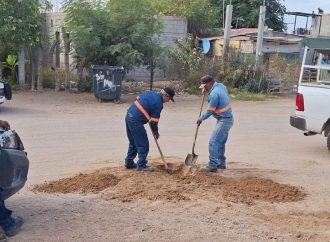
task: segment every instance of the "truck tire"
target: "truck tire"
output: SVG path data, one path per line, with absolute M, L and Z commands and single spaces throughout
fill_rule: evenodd
M 12 96 L 12 92 L 10 84 L 4 83 L 4 91 L 5 97 L 7 100 L 11 100 Z
M 327 147 L 330 153 L 330 132 L 327 137 Z

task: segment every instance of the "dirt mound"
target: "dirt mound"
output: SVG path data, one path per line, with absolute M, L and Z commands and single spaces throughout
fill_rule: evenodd
M 164 200 L 176 202 L 184 200 L 201 199 L 213 199 L 218 200 L 222 198 L 231 202 L 252 204 L 256 200 L 260 200 L 270 202 L 292 202 L 301 200 L 307 195 L 297 188 L 289 185 L 281 184 L 265 178 L 254 176 L 247 176 L 239 178 L 235 177 L 226 177 L 218 173 L 207 174 L 198 172 L 198 166 L 188 169 L 181 163 L 168 163 L 171 174 L 166 173 L 163 164 L 157 163 L 151 164 L 158 169 L 154 173 L 141 172 L 137 172 L 133 170 L 127 170 L 121 167 L 108 168 L 88 174 L 80 174 L 76 176 L 46 183 L 40 185 L 34 186 L 32 190 L 36 192 L 57 193 L 84 192 L 83 193 L 102 191 L 102 197 L 107 200 L 114 199 L 124 202 L 128 202 L 140 199 L 157 200 Z
M 96 172 L 88 174 L 83 174 L 81 173 L 73 177 L 60 179 L 61 180 L 55 181 L 47 182 L 43 184 L 34 186 L 31 190 L 35 192 L 56 193 L 72 193 L 77 192 L 88 193 L 90 192 L 95 193 L 103 190 L 109 187 L 115 186 L 120 180 L 114 175 L 108 172 L 104 173 L 97 170 Z

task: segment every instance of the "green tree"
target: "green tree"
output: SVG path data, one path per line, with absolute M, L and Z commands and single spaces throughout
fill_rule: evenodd
M 29 46 L 38 45 L 41 41 L 43 21 L 42 10 L 51 7 L 50 3 L 46 0 L 0 0 L 0 46 L 4 46 L 10 44 L 12 51 L 18 53 L 19 69 L 19 82 L 21 88 L 24 88 L 25 84 L 25 51 Z
M 122 65 L 128 70 L 140 64 L 151 64 L 151 71 L 155 67 L 156 61 L 150 59 L 155 58 L 155 53 L 160 53 L 159 46 L 154 39 L 160 31 L 162 27 L 161 22 L 156 18 L 154 9 L 150 7 L 152 2 L 151 0 L 131 0 L 127 1 L 115 0 L 110 1 L 92 0 L 66 0 L 64 4 L 64 11 L 66 14 L 66 26 L 70 33 L 70 37 L 76 54 L 75 58 L 81 71 L 83 67 L 93 64 Z
M 153 37 L 161 32 L 162 26 L 161 22 L 155 17 L 155 12 L 153 8 L 150 8 L 152 0 L 131 0 L 127 1 L 117 0 L 113 0 L 109 2 L 108 8 L 110 12 L 110 23 L 112 30 L 112 45 L 107 49 L 116 62 L 129 68 L 137 64 L 142 64 L 150 51 L 150 49 L 154 49 L 156 47 L 150 44 L 150 42 L 154 44 Z
M 188 32 L 193 34 L 195 36 L 206 36 L 219 31 L 217 29 L 219 28 L 218 23 L 218 16 L 219 8 L 212 5 L 210 0 L 159 0 L 157 1 L 153 1 L 152 5 L 155 10 L 159 15 L 172 16 L 179 16 L 187 18 L 188 26 Z
M 260 7 L 263 3 L 263 0 L 232 0 L 233 9 L 233 13 L 232 26 L 237 26 L 241 28 L 256 28 L 258 25 L 259 13 Z M 265 24 L 276 31 L 282 31 L 286 29 L 286 26 L 283 21 L 284 14 L 286 10 L 284 5 L 282 4 L 282 0 L 265 0 L 266 8 L 266 19 Z M 209 0 L 213 7 L 218 8 L 219 25 L 223 26 L 223 2 L 225 5 L 229 4 L 229 0 Z
M 14 83 L 16 81 L 17 75 L 16 71 L 17 63 L 17 56 L 13 55 L 8 55 L 6 59 L 6 62 L 3 63 L 3 66 L 9 68 L 11 72 L 12 79 L 12 83 Z
M 91 63 L 96 64 L 104 64 L 106 61 L 106 56 L 105 52 L 108 45 L 107 37 L 111 37 L 111 29 L 109 23 L 109 17 L 110 13 L 106 10 L 105 6 L 100 0 L 66 0 L 63 7 L 65 14 L 66 25 L 67 29 L 70 33 L 70 38 L 75 54 L 74 54 L 79 70 Z

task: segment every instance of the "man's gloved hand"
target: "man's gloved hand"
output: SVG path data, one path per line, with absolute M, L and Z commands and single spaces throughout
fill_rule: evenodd
M 197 123 L 197 124 L 199 127 L 202 122 L 202 120 L 198 119 L 196 123 Z
M 154 135 L 157 140 L 158 140 L 160 136 L 160 135 L 161 134 L 157 133 L 155 134 Z

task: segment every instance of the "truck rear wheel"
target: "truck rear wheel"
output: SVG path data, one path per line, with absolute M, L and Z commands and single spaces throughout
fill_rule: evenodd
M 327 147 L 330 153 L 330 132 L 327 137 Z

